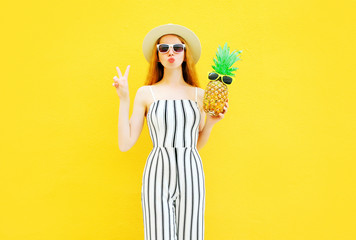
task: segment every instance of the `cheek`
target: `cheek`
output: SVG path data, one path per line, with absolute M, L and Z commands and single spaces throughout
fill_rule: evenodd
M 180 57 L 181 60 L 184 60 L 185 58 L 185 54 L 181 54 Z

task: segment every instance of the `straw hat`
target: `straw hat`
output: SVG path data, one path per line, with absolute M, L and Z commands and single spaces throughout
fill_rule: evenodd
M 164 35 L 169 34 L 173 34 L 178 35 L 186 40 L 187 44 L 188 43 L 193 57 L 194 63 L 197 63 L 200 57 L 201 53 L 201 44 L 198 38 L 194 32 L 187 28 L 183 26 L 171 23 L 163 25 L 154 28 L 149 32 L 148 32 L 143 41 L 142 47 L 144 56 L 149 63 L 151 59 L 152 50 L 157 39 Z

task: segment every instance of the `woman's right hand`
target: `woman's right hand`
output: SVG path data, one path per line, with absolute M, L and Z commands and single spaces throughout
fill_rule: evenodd
M 130 65 L 128 65 L 126 70 L 124 76 L 122 76 L 121 72 L 119 68 L 120 67 L 116 67 L 119 77 L 119 78 L 116 76 L 114 76 L 114 82 L 112 85 L 117 88 L 116 89 L 118 95 L 121 101 L 122 100 L 129 98 L 128 78 L 129 68 L 130 70 Z

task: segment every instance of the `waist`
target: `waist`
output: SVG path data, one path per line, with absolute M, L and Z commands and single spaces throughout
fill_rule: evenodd
M 154 144 L 153 149 L 158 148 L 182 148 L 182 149 L 186 148 L 193 149 L 197 149 L 197 147 L 195 146 L 177 146 L 161 145 L 155 145 Z

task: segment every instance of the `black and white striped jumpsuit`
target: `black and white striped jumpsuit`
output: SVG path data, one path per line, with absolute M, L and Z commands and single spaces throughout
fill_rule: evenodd
M 201 117 L 197 101 L 197 87 L 195 101 L 188 99 L 156 99 L 151 86 L 149 85 L 154 101 L 150 106 L 147 115 L 147 121 L 150 134 L 153 144 L 153 148 L 148 157 L 143 172 L 141 198 L 143 213 L 144 230 L 145 240 L 204 240 L 204 235 L 205 189 L 205 179 L 202 162 L 196 146 L 199 133 L 199 125 Z

